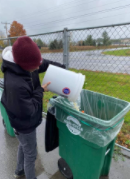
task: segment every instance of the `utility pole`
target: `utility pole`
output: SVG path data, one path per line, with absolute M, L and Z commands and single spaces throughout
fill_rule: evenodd
M 6 35 L 8 39 L 8 29 L 7 25 L 11 23 L 3 22 L 2 22 L 0 23 L 6 25 L 4 27 L 6 30 Z

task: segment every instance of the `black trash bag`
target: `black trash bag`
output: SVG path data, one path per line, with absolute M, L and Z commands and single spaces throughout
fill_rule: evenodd
M 53 107 L 51 107 L 48 109 L 46 121 L 45 136 L 45 148 L 46 152 L 49 152 L 53 150 L 59 146 L 59 133 L 56 123 L 56 119 L 54 115 L 55 111 L 55 108 Z

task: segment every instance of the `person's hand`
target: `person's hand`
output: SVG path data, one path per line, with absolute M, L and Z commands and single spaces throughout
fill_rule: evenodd
M 51 82 L 49 82 L 42 86 L 42 87 L 46 93 L 47 91 L 48 93 L 48 88 L 47 88 L 49 84 L 50 86 Z

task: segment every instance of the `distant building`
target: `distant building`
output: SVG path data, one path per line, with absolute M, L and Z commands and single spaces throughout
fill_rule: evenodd
M 124 44 L 130 44 L 130 38 L 124 38 L 120 39 L 121 43 Z

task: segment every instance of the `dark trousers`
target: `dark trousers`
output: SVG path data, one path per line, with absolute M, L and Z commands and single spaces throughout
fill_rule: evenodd
M 24 168 L 26 179 L 32 179 L 36 178 L 35 173 L 35 162 L 37 154 L 37 147 L 36 134 L 36 130 L 28 134 L 25 134 L 19 133 L 16 135 L 18 140 L 19 140 L 18 154 L 17 157 L 17 166 L 16 170 L 19 171 L 23 170 Z

